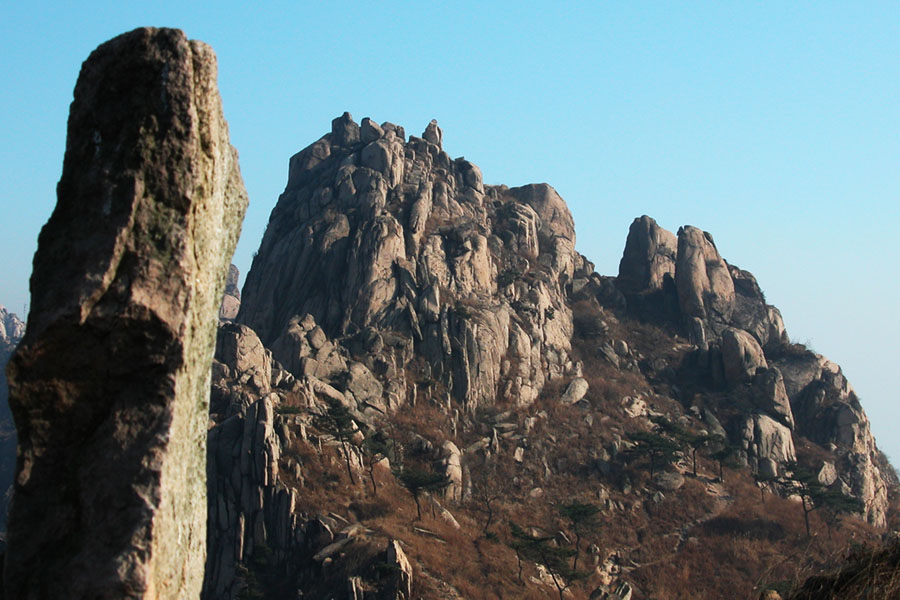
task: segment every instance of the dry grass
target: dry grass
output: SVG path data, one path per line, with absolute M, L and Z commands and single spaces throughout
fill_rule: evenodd
M 529 408 L 499 405 L 480 409 L 476 415 L 462 415 L 454 436 L 445 406 L 420 393 L 416 406 L 406 406 L 378 426 L 401 447 L 403 464 L 432 468 L 438 453 L 415 450 L 424 438 L 436 450 L 448 438 L 462 448 L 492 434 L 490 424 L 500 412 L 511 411 L 503 421 L 518 423 L 517 436 L 500 439 L 487 462 L 478 454 L 465 458 L 472 475 L 473 497 L 459 504 L 440 500 L 461 525 L 458 531 L 431 511 L 428 499 L 422 498 L 423 520 L 416 521 L 416 506 L 411 496 L 386 469 L 378 471 L 378 494 L 374 497 L 364 476 L 351 485 L 336 448 L 318 448 L 314 429 L 309 442 L 295 441 L 285 452 L 285 461 L 300 461 L 305 485 L 283 469 L 284 484 L 302 489 L 298 511 L 307 515 L 336 512 L 371 529 L 380 549 L 389 538 L 399 540 L 416 568 L 416 598 L 446 597 L 438 582 L 444 582 L 463 598 L 556 598 L 555 587 L 534 583 L 535 565 L 525 564 L 520 584 L 515 553 L 510 547 L 510 522 L 537 528 L 561 541 L 576 539 L 558 510 L 563 504 L 575 502 L 600 504 L 599 527 L 583 536 L 579 566 L 589 574 L 570 588 L 572 599 L 587 598 L 602 578 L 593 568 L 616 552 L 622 576 L 636 587 L 635 597 L 663 600 L 738 598 L 755 599 L 761 590 L 771 586 L 783 592 L 843 559 L 850 543 L 875 539 L 877 533 L 856 519 L 846 519 L 829 540 L 828 527 L 816 511 L 810 516 L 814 537 L 807 539 L 799 505 L 766 492 L 763 497 L 748 472 L 725 470 L 725 482 L 712 486 L 719 467 L 701 453 L 697 479 L 689 475 L 690 456 L 684 455 L 677 466 L 687 477 L 681 489 L 653 499 L 657 489 L 642 463 L 626 464 L 621 457 L 609 459 L 601 470 L 599 457 L 630 432 L 649 429 L 648 421 L 625 416 L 621 398 L 641 393 L 655 411 L 677 418 L 686 412 L 685 405 L 657 393 L 660 383 L 649 374 L 618 369 L 596 354 L 597 338 L 575 338 L 574 354 L 582 360 L 590 387 L 585 406 L 565 406 L 557 402 L 569 380 L 549 381 L 538 401 Z M 683 357 L 679 341 L 666 330 L 605 314 L 609 339 L 626 339 L 634 353 L 658 355 L 661 347 L 674 368 Z M 886 579 L 888 573 L 873 569 L 882 556 L 869 553 L 872 569 L 856 568 L 857 578 Z M 493 519 L 488 535 L 484 535 L 486 490 L 491 492 Z M 819 447 L 800 441 L 797 450 L 815 460 L 823 459 Z M 729 402 L 730 398 L 697 388 L 707 402 Z M 601 309 L 588 302 L 575 308 L 584 318 Z M 511 458 L 519 445 L 525 450 L 521 464 Z M 523 432 L 527 417 L 536 419 L 531 432 Z M 691 417 L 689 428 L 697 430 L 704 425 Z M 601 550 L 593 556 L 585 550 L 593 543 Z M 364 564 L 371 550 L 357 549 Z M 406 380 L 416 381 L 418 373 L 410 372 Z M 709 492 L 721 488 L 724 498 Z

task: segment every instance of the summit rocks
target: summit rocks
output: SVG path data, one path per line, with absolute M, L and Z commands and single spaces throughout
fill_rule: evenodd
M 331 132 L 290 159 L 289 180 L 271 216 L 269 226 L 246 280 L 238 321 L 251 327 L 295 376 L 320 367 L 317 348 L 316 364 L 303 359 L 304 344 L 314 340 L 298 330 L 299 320 L 308 314 L 327 336 L 351 350 L 356 342 L 365 345 L 373 363 L 389 365 L 395 375 L 391 403 L 403 403 L 415 382 L 405 380 L 406 367 L 414 355 L 425 357 L 425 377 L 442 382 L 455 401 L 470 409 L 502 399 L 521 404 L 532 403 L 547 380 L 576 371 L 570 353 L 572 318 L 563 293 L 576 264 L 574 223 L 565 202 L 546 184 L 512 188 L 484 185 L 480 168 L 462 158 L 451 159 L 441 147 L 442 131 L 433 120 L 421 137 L 404 138 L 403 129 L 390 123 L 377 124 L 366 118 L 359 127 L 347 113 L 333 121 Z M 412 348 L 386 342 L 397 335 L 412 342 Z

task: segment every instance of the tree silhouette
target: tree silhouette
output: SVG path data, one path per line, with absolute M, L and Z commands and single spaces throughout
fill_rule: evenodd
M 709 456 L 718 463 L 719 479 L 724 481 L 724 474 L 723 467 L 736 468 L 740 466 L 737 460 L 739 448 L 731 444 L 727 439 L 720 436 L 714 436 L 709 443 L 710 447 L 716 448 Z
M 358 430 L 348 408 L 335 400 L 330 400 L 328 408 L 323 412 L 313 417 L 316 427 L 333 436 L 340 443 L 345 460 L 347 472 L 352 485 L 356 483 L 351 467 L 350 454 L 348 444 L 351 438 Z
M 369 475 L 373 491 L 373 496 L 377 496 L 377 488 L 374 473 L 375 465 L 385 458 L 390 458 L 393 448 L 393 444 L 391 439 L 385 437 L 382 432 L 376 431 L 367 436 L 363 443 L 363 448 L 366 465 Z
M 574 559 L 573 558 L 572 571 L 576 570 L 580 551 L 580 544 L 583 534 L 589 531 L 596 529 L 599 525 L 597 515 L 600 511 L 599 507 L 593 504 L 572 503 L 561 506 L 560 511 L 562 516 L 568 520 L 576 536 Z
M 800 496 L 801 500 L 807 537 L 811 537 L 809 518 L 810 513 L 820 508 L 824 508 L 833 513 L 834 522 L 838 513 L 858 513 L 865 509 L 862 502 L 835 489 L 830 489 L 820 482 L 815 473 L 795 462 L 787 462 L 785 466 L 785 475 L 780 478 L 779 482 Z M 829 529 L 829 537 L 831 527 L 826 518 Z
M 417 520 L 421 520 L 421 508 L 419 498 L 423 492 L 431 492 L 443 490 L 451 484 L 448 474 L 410 468 L 394 471 L 394 475 L 413 497 L 417 508 Z
M 658 416 L 656 417 L 651 417 L 651 421 L 655 424 L 661 433 L 675 440 L 678 445 L 691 448 L 692 464 L 692 473 L 695 478 L 697 475 L 697 453 L 700 449 L 708 446 L 715 441 L 721 439 L 719 436 L 711 435 L 706 433 L 698 434 L 687 430 L 663 417 Z
M 657 467 L 668 465 L 675 461 L 680 445 L 669 438 L 650 432 L 639 431 L 629 435 L 629 439 L 635 445 L 626 452 L 633 458 L 646 456 L 649 460 L 650 474 L 652 477 Z
M 510 526 L 512 538 L 510 545 L 516 552 L 519 570 L 519 580 L 522 584 L 522 560 L 524 559 L 544 566 L 550 574 L 554 584 L 558 591 L 560 600 L 564 600 L 564 593 L 575 580 L 582 578 L 586 575 L 569 566 L 568 559 L 575 554 L 575 550 L 552 545 L 553 538 L 549 536 L 533 536 L 523 530 L 516 524 L 511 522 Z

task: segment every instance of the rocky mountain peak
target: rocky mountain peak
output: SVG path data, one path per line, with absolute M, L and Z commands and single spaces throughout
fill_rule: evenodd
M 415 354 L 425 358 L 426 375 L 443 383 L 451 396 L 469 408 L 504 398 L 527 404 L 535 399 L 546 379 L 578 371 L 569 356 L 572 320 L 563 292 L 581 258 L 576 255 L 574 223 L 564 200 L 546 183 L 521 187 L 485 186 L 480 168 L 463 158 L 452 159 L 441 147 L 442 131 L 433 120 L 420 137 L 405 138 L 404 129 L 388 122 L 377 125 L 367 117 L 359 127 L 346 112 L 332 122 L 331 132 L 290 158 L 289 180 L 270 218 L 269 225 L 247 278 L 238 320 L 251 327 L 284 365 L 298 365 L 298 356 L 289 355 L 292 322 L 309 314 L 329 337 L 345 339 L 399 334 L 413 341 L 414 348 L 403 352 L 388 344 L 369 362 L 392 364 L 401 378 L 394 379 L 395 393 L 402 400 L 410 392 L 401 372 Z

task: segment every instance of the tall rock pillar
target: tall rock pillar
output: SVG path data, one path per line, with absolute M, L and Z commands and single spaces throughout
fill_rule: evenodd
M 99 46 L 82 66 L 70 112 L 66 150 L 56 209 L 40 234 L 31 283 L 32 303 L 25 336 L 9 365 L 10 401 L 19 437 L 15 487 L 10 513 L 4 583 L 6 598 L 149 599 L 199 598 L 205 559 L 206 529 L 206 433 L 210 371 L 219 305 L 247 201 L 235 150 L 231 147 L 216 82 L 216 58 L 211 48 L 172 29 L 137 29 Z

